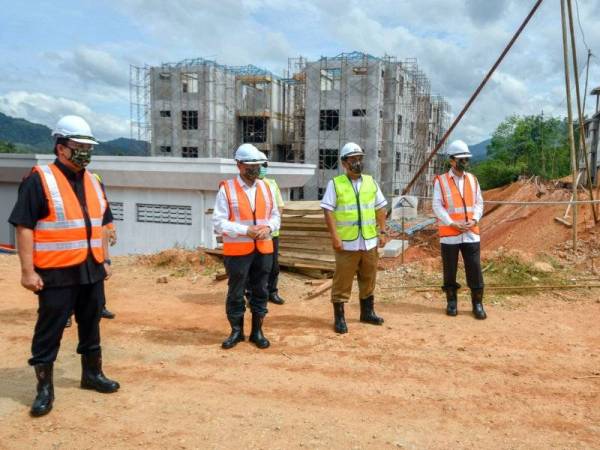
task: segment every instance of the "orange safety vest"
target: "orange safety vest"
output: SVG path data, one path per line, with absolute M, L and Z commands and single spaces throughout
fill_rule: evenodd
M 473 220 L 474 207 L 478 185 L 475 176 L 469 173 L 465 173 L 464 178 L 464 198 L 460 193 L 459 189 L 450 173 L 449 172 L 435 177 L 439 183 L 442 195 L 443 204 L 449 215 L 454 222 L 465 222 Z M 461 235 L 461 231 L 455 229 L 440 222 L 438 222 L 439 237 L 448 237 Z M 475 226 L 469 230 L 475 234 L 479 234 L 479 227 Z
M 104 254 L 102 242 L 102 221 L 107 205 L 106 199 L 99 182 L 91 173 L 85 170 L 83 178 L 86 203 L 91 225 L 91 236 L 88 242 L 84 215 L 77 196 L 66 177 L 55 164 L 34 167 L 34 171 L 39 173 L 48 204 L 49 212 L 48 216 L 38 221 L 34 230 L 34 245 L 33 258 L 34 266 L 41 269 L 70 267 L 84 262 L 90 249 L 94 259 L 101 264 L 104 260 Z
M 246 194 L 237 179 L 223 181 L 220 185 L 224 187 L 229 206 L 229 220 L 238 223 L 249 226 L 254 225 L 268 225 L 268 221 L 271 216 L 273 207 L 273 197 L 270 189 L 264 181 L 260 180 L 256 180 L 255 210 L 253 212 Z M 271 236 L 263 240 L 256 240 L 245 235 L 240 235 L 233 237 L 223 233 L 223 252 L 225 256 L 241 256 L 251 254 L 256 249 L 263 254 L 272 254 L 274 249 Z

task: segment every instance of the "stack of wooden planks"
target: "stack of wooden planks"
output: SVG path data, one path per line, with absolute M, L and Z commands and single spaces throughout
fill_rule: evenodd
M 279 263 L 283 266 L 304 269 L 313 269 L 331 273 L 335 268 L 335 258 L 334 253 L 322 210 L 318 201 L 291 201 L 286 202 L 282 219 L 280 236 Z

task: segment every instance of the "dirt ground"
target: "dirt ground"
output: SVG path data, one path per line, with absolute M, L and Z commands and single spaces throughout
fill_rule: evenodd
M 264 326 L 273 346 L 263 352 L 246 342 L 226 352 L 219 345 L 229 331 L 224 312 L 225 281 L 213 282 L 213 275 L 170 277 L 165 285 L 155 280 L 169 271 L 132 264 L 132 258 L 115 258 L 115 275 L 107 285 L 109 308 L 118 314 L 115 320 L 102 322 L 105 373 L 121 382 L 121 391 L 110 396 L 78 389 L 79 359 L 75 353 L 77 328 L 66 329 L 55 371 L 56 401 L 51 414 L 34 420 L 27 415 L 35 389 L 33 371 L 27 364 L 37 299 L 18 285 L 19 271 L 17 256 L 0 255 L 0 449 L 127 449 L 131 448 L 206 449 L 376 449 L 399 448 L 413 449 L 484 448 L 539 449 L 558 448 L 581 449 L 600 448 L 600 290 L 531 296 L 488 296 L 488 321 L 476 321 L 469 315 L 467 297 L 461 297 L 459 317 L 446 318 L 440 294 L 408 294 L 403 290 L 379 289 L 377 311 L 386 319 L 383 327 L 359 324 L 356 298 L 347 309 L 350 334 L 339 336 L 332 331 L 331 308 L 326 295 L 306 301 L 303 294 L 311 289 L 300 276 L 284 274 L 281 283 L 286 305 L 272 305 Z M 380 287 L 391 288 L 397 280 L 391 272 L 380 272 Z

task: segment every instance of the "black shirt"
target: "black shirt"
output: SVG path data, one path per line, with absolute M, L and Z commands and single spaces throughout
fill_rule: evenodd
M 22 182 L 19 187 L 18 199 L 8 220 L 13 226 L 22 226 L 30 229 L 34 229 L 38 221 L 49 215 L 48 203 L 39 173 L 33 171 Z M 88 244 L 88 256 L 84 262 L 76 266 L 54 269 L 44 269 L 34 268 L 41 277 L 45 287 L 61 287 L 84 284 L 91 284 L 103 280 L 106 276 L 104 266 L 95 261 Z M 91 224 L 87 208 L 83 181 L 84 171 L 74 172 L 57 160 L 54 161 L 56 165 L 68 180 L 78 199 L 83 212 L 87 231 L 88 243 L 91 236 Z M 112 213 L 108 204 L 102 222 L 104 226 L 113 221 Z

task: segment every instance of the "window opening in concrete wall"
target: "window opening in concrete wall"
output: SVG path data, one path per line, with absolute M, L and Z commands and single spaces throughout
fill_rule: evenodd
M 352 112 L 352 116 L 355 117 L 365 117 L 367 114 L 366 109 L 353 109 Z
M 395 170 L 398 171 L 400 170 L 401 160 L 401 154 L 400 152 L 396 152 L 395 155 Z
M 242 142 L 247 143 L 265 143 L 267 140 L 267 134 L 268 118 L 260 117 L 245 117 L 241 118 Z
M 182 111 L 182 129 L 187 130 L 198 129 L 198 111 Z
M 320 90 L 323 91 L 337 90 L 340 86 L 341 74 L 341 69 L 337 68 L 332 69 L 320 69 Z
M 401 135 L 402 133 L 403 121 L 403 117 L 402 115 L 398 115 L 397 130 L 397 135 Z
M 338 149 L 333 148 L 327 148 L 323 149 L 319 149 L 319 169 L 328 170 L 336 170 L 338 167 L 338 162 L 339 154 Z
M 339 126 L 339 110 L 320 110 L 320 130 L 338 130 Z
M 182 157 L 187 158 L 198 158 L 198 147 L 193 147 L 185 146 L 183 147 L 182 148 Z
M 181 78 L 181 85 L 183 93 L 198 93 L 198 73 L 182 73 Z
M 124 219 L 124 203 L 122 202 L 109 202 L 109 204 L 112 214 L 114 220 L 119 221 L 123 221 Z
M 162 223 L 167 224 L 192 225 L 192 215 L 191 206 L 190 206 L 155 204 L 142 204 L 138 203 L 136 206 L 136 218 L 138 222 Z
M 318 200 L 321 200 L 323 197 L 326 189 L 324 188 L 319 187 L 318 190 Z
M 171 152 L 171 146 L 160 146 L 160 152 L 164 154 L 170 154 Z
M 171 111 L 169 110 L 161 110 L 160 113 L 160 117 L 171 117 Z

